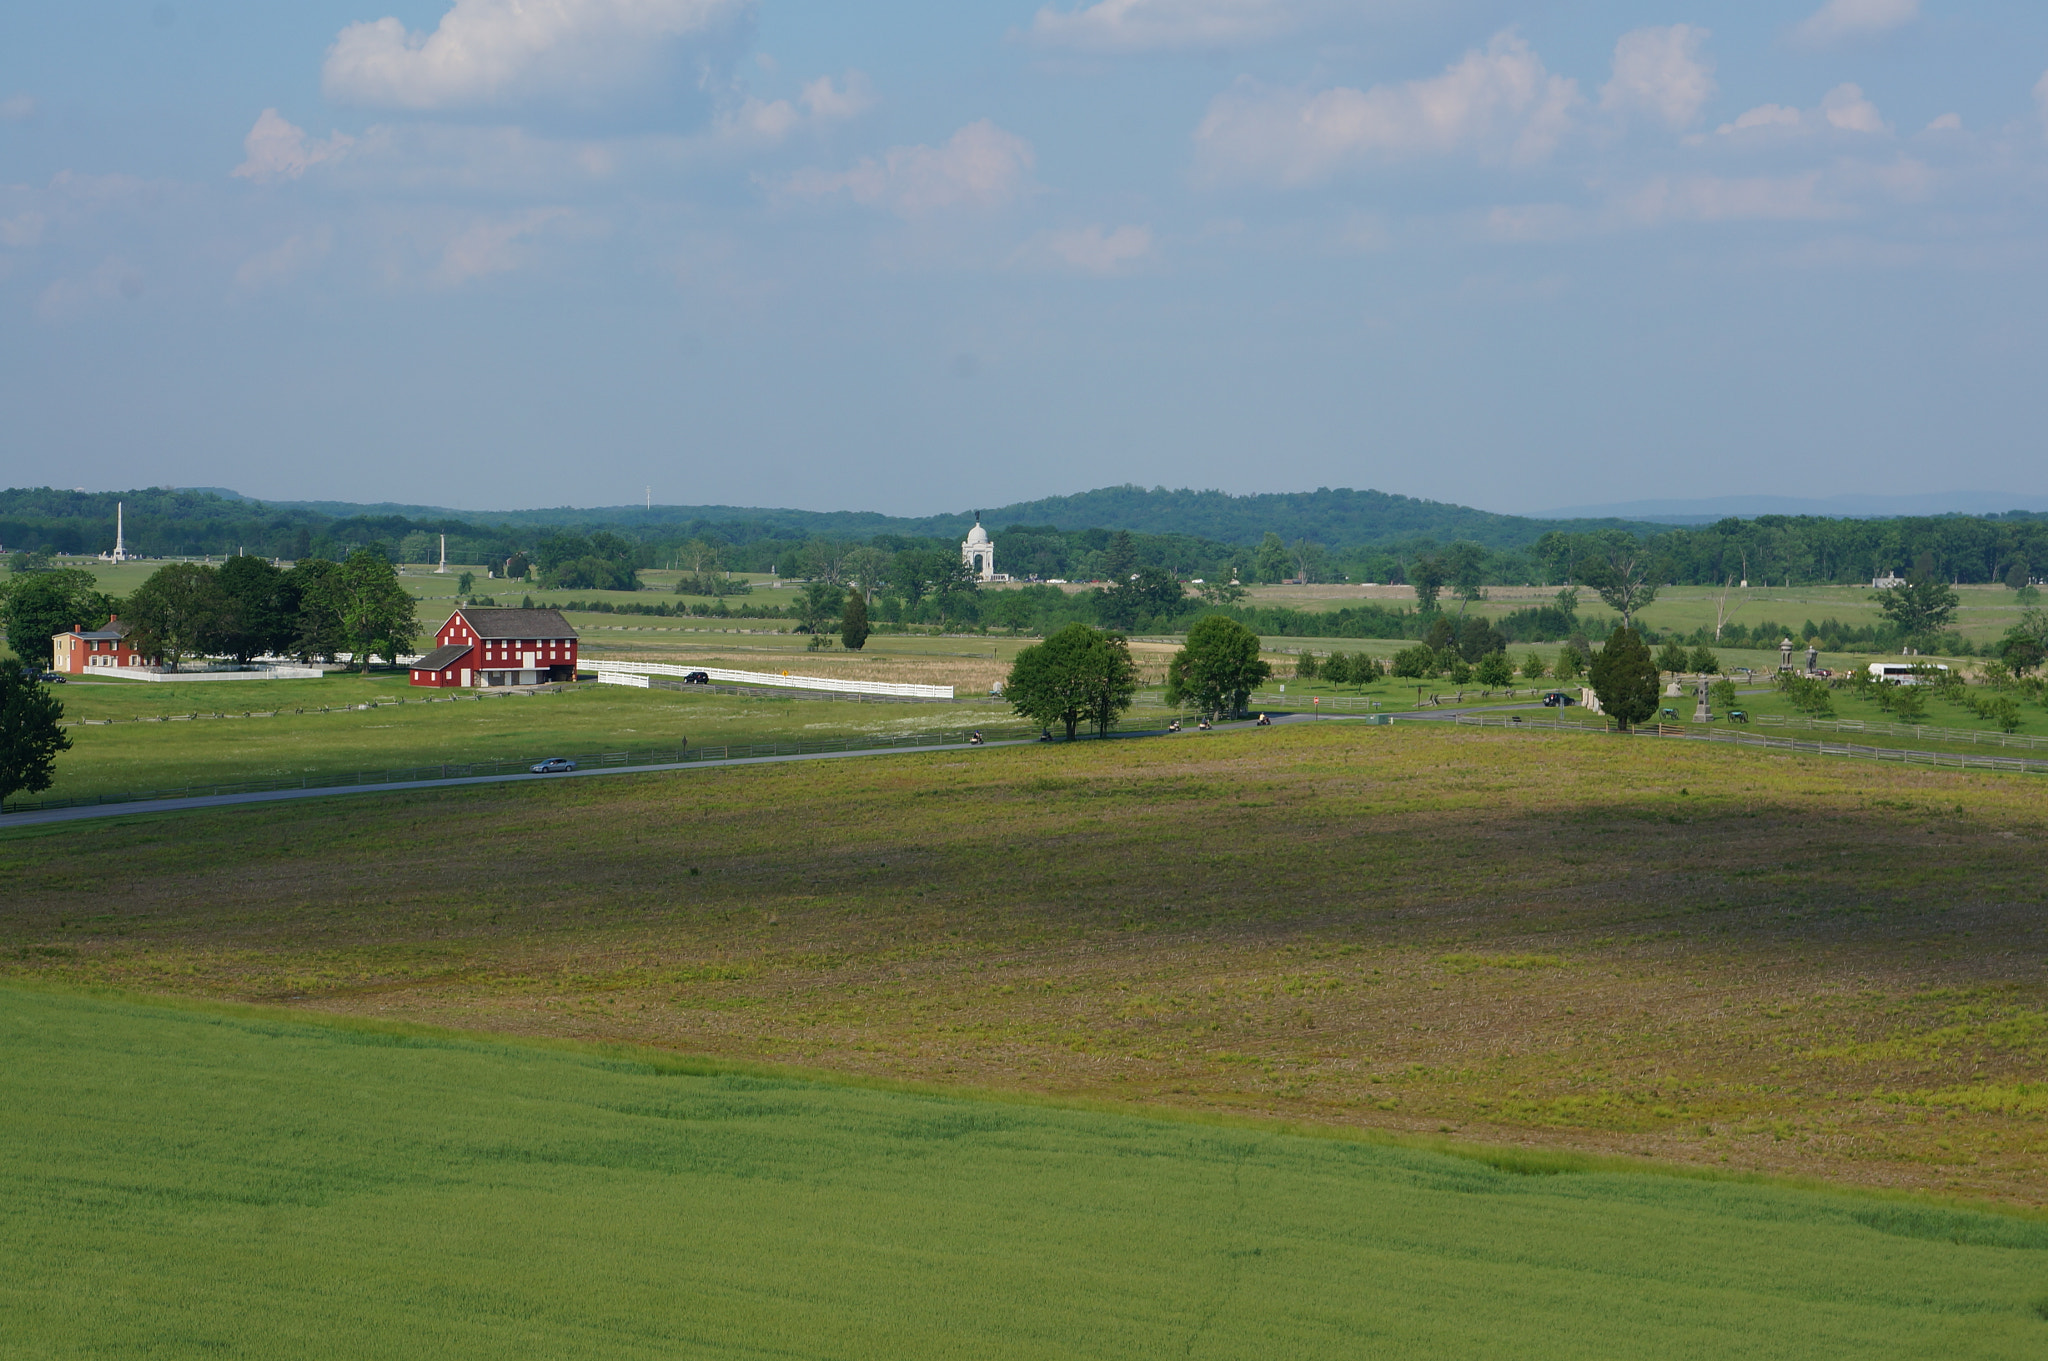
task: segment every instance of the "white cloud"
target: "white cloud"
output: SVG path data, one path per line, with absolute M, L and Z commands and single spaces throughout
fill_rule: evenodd
M 1802 122 L 1802 115 L 1798 109 L 1774 104 L 1767 104 L 1748 110 L 1729 123 L 1721 125 L 1717 131 L 1721 134 L 1732 134 L 1759 128 L 1798 128 Z
M 800 102 L 813 117 L 823 120 L 844 121 L 857 116 L 873 105 L 873 95 L 867 78 L 860 71 L 849 71 L 841 87 L 835 88 L 831 76 L 821 77 L 804 85 Z
M 26 93 L 18 93 L 0 101 L 0 121 L 11 122 L 24 122 L 34 117 L 38 107 L 38 103 L 35 97 Z
M 1029 35 L 1039 43 L 1099 52 L 1111 52 L 1239 46 L 1285 36 L 1337 8 L 1326 0 L 1099 0 L 1073 9 L 1041 8 L 1035 16 Z
M 1926 131 L 1934 132 L 1961 131 L 1963 127 L 1963 122 L 1959 113 L 1951 112 L 1934 118 L 1927 126 Z
M 10 217 L 0 219 L 0 245 L 18 248 L 32 247 L 41 243 L 48 220 L 47 215 L 39 211 L 27 210 Z
M 1146 226 L 1124 225 L 1109 232 L 1097 225 L 1080 229 L 1045 233 L 1019 256 L 1043 255 L 1064 266 L 1085 272 L 1105 275 L 1114 273 L 1150 254 L 1154 245 L 1153 232 Z
M 807 118 L 816 124 L 849 120 L 872 106 L 872 95 L 866 78 L 859 72 L 850 72 L 842 87 L 835 87 L 831 77 L 822 77 L 805 85 L 797 101 L 782 100 L 764 101 L 750 97 L 717 118 L 711 140 L 730 146 L 777 143 L 804 124 Z
M 1865 98 L 1860 87 L 1850 82 L 1833 88 L 1823 100 L 1821 110 L 1829 125 L 1840 130 L 1864 133 L 1881 133 L 1887 129 L 1876 106 Z
M 1830 0 L 1794 30 L 1794 38 L 1805 45 L 1824 46 L 1846 39 L 1879 34 L 1906 24 L 1918 16 L 1920 0 Z
M 247 259 L 236 269 L 235 284 L 240 289 L 253 289 L 288 280 L 325 257 L 332 246 L 332 228 L 322 227 L 309 232 L 295 234 L 271 248 Z
M 529 258 L 526 242 L 544 230 L 572 216 L 567 208 L 543 207 L 494 218 L 479 219 L 454 235 L 445 245 L 434 277 L 441 285 L 453 286 L 473 279 L 517 269 Z
M 275 108 L 267 108 L 261 113 L 244 140 L 245 160 L 231 172 L 233 176 L 264 182 L 298 178 L 313 165 L 343 155 L 354 143 L 354 139 L 338 132 L 324 142 L 309 142 L 304 131 L 283 118 Z
M 1213 169 L 1225 175 L 1299 185 L 1315 182 L 1356 161 L 1470 151 L 1528 161 L 1546 157 L 1571 124 L 1572 111 L 1581 101 L 1575 81 L 1550 74 L 1519 36 L 1503 32 L 1483 51 L 1471 51 L 1437 77 L 1362 90 L 1340 87 L 1312 94 L 1264 89 L 1247 82 L 1214 100 L 1194 136 L 1200 151 Z
M 1623 35 L 1615 47 L 1612 80 L 1602 89 L 1601 107 L 1609 112 L 1650 114 L 1675 129 L 1690 125 L 1717 89 L 1711 60 L 1700 55 L 1710 31 L 1681 23 L 1668 27 L 1639 29 Z
M 860 203 L 886 207 L 904 217 L 916 217 L 947 208 L 997 208 L 1030 191 L 1034 153 L 1030 143 L 984 119 L 961 128 L 942 146 L 913 145 L 891 148 L 880 160 L 865 158 L 844 173 L 811 169 L 798 172 L 783 184 L 783 192 L 800 197 L 823 198 L 844 193 Z
M 1498 241 L 1525 242 L 1554 241 L 1566 239 L 1581 230 L 1580 215 L 1567 205 L 1552 203 L 1495 206 L 1487 213 L 1483 226 L 1484 235 Z
M 535 96 L 603 97 L 656 71 L 667 43 L 713 33 L 751 10 L 751 0 L 455 0 L 432 33 L 408 32 L 401 20 L 389 17 L 344 28 L 327 53 L 322 74 L 324 92 L 338 102 L 423 111 L 508 103 Z
M 1830 129 L 1861 134 L 1885 133 L 1889 130 L 1876 106 L 1865 97 L 1860 87 L 1851 82 L 1836 87 L 1825 96 L 1819 108 L 1810 112 L 1775 104 L 1762 105 L 1747 111 L 1716 129 L 1719 135 L 1757 134 L 1770 132 L 1804 134 Z
M 45 187 L 0 183 L 0 247 L 26 249 L 76 240 L 88 224 L 111 215 L 126 215 L 132 219 L 163 211 L 167 201 L 175 204 L 181 196 L 173 186 L 122 175 L 82 175 L 69 170 L 56 173 Z
M 120 256 L 109 256 L 84 277 L 57 279 L 46 287 L 38 299 L 37 313 L 45 321 L 62 321 L 83 313 L 97 303 L 119 299 L 133 301 L 143 293 L 147 282 L 140 271 Z

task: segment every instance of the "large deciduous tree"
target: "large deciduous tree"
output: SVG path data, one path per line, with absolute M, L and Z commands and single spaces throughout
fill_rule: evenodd
M 1938 633 L 1952 621 L 1959 603 L 1956 592 L 1935 573 L 1931 557 L 1923 554 L 1904 584 L 1877 592 L 1873 597 L 1885 617 L 1898 625 L 1908 639 L 1924 639 Z
M 244 664 L 259 654 L 288 649 L 296 633 L 294 623 L 283 614 L 281 597 L 284 574 L 263 558 L 240 556 L 229 558 L 218 570 L 217 581 L 222 600 L 222 617 L 218 641 L 223 651 Z
M 332 661 L 346 646 L 329 580 L 340 570 L 339 564 L 320 558 L 304 558 L 284 573 L 280 588 L 280 608 L 287 618 L 291 636 L 285 650 L 305 661 Z
M 1176 614 L 1185 596 L 1184 586 L 1170 571 L 1155 567 L 1143 567 L 1120 578 L 1109 580 L 1097 598 L 1097 614 L 1105 625 L 1117 630 L 1129 630 L 1145 619 Z
M 1292 564 L 1292 559 L 1284 542 L 1277 533 L 1268 530 L 1253 555 L 1253 575 L 1257 581 L 1270 584 L 1278 582 L 1285 578 Z
M 419 632 L 415 599 L 403 587 L 389 561 L 371 549 L 356 550 L 321 582 L 322 605 L 332 612 L 333 625 L 365 675 L 374 656 L 381 653 L 390 662 L 411 649 Z
M 888 583 L 893 555 L 886 549 L 872 544 L 854 548 L 844 559 L 843 568 L 849 582 L 858 588 L 867 604 L 872 604 L 877 593 Z
M 1198 621 L 1190 628 L 1185 646 L 1173 657 L 1169 667 L 1165 698 L 1169 704 L 1187 704 L 1204 714 L 1241 714 L 1253 690 L 1271 675 L 1271 667 L 1259 658 L 1259 638 L 1251 629 L 1224 615 L 1210 615 Z
M 812 580 L 792 603 L 799 616 L 803 630 L 816 634 L 822 634 L 841 616 L 845 605 L 845 590 L 840 586 Z
M 0 628 L 4 626 L 11 649 L 24 661 L 46 669 L 53 661 L 53 635 L 75 628 L 95 629 L 104 624 L 118 603 L 99 590 L 93 574 L 79 569 L 19 570 L 0 584 Z
M 1438 610 L 1438 598 L 1448 578 L 1448 571 L 1445 561 L 1433 554 L 1421 554 L 1406 566 L 1406 576 L 1415 593 L 1419 612 L 1427 615 Z
M 203 653 L 217 645 L 226 610 L 216 568 L 199 564 L 171 563 L 155 571 L 125 602 L 125 621 L 133 627 L 130 641 L 142 655 L 161 659 L 175 672 L 185 657 Z M 373 549 L 360 551 L 384 561 Z
M 1043 725 L 1062 724 L 1070 741 L 1084 720 L 1105 735 L 1129 705 L 1136 688 L 1136 670 L 1124 637 L 1074 622 L 1017 655 L 1003 692 L 1015 712 Z
M 1658 672 L 1648 647 L 1631 627 L 1618 625 L 1591 663 L 1589 679 L 1604 713 L 1615 720 L 1623 731 L 1653 716 L 1658 708 Z
M 43 684 L 29 678 L 28 667 L 21 660 L 0 660 L 0 800 L 20 792 L 37 793 L 51 787 L 56 756 L 72 746 L 60 723 L 64 707 Z
M 1660 588 L 1659 578 L 1665 568 L 1654 550 L 1625 533 L 1616 532 L 1580 558 L 1573 572 L 1580 582 L 1594 590 L 1607 605 L 1621 615 L 1624 628 L 1633 629 L 1633 615 L 1653 602 Z
M 548 534 L 537 546 L 535 557 L 540 570 L 541 585 L 550 588 L 636 591 L 641 588 L 636 566 L 638 546 L 619 535 L 600 530 L 587 536 L 560 532 Z M 514 575 L 508 565 L 508 576 Z

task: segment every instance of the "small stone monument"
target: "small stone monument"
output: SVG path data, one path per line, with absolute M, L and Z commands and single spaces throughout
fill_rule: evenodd
M 1780 644 L 1781 658 L 1781 669 L 1789 669 L 1794 645 L 1792 640 L 1788 637 L 1783 637 Z
M 1712 718 L 1709 696 L 1709 681 L 1707 676 L 1703 674 L 1697 678 L 1696 705 L 1693 717 L 1693 722 L 1710 722 Z
M 1809 642 L 1806 654 L 1806 670 L 1810 676 L 1817 670 L 1818 653 L 1817 648 L 1813 643 Z

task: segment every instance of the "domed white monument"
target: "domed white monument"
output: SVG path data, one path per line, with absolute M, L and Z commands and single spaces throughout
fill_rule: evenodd
M 994 564 L 994 546 L 987 532 L 981 524 L 977 510 L 974 524 L 961 546 L 963 563 L 976 578 L 985 582 L 997 579 Z

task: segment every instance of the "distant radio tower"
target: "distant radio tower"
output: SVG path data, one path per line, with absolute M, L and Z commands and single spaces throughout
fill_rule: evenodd
M 648 510 L 651 511 L 651 486 L 646 488 L 646 505 Z

